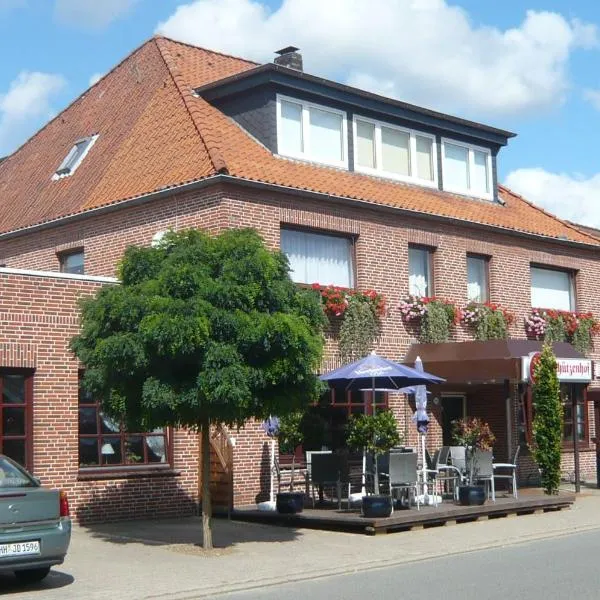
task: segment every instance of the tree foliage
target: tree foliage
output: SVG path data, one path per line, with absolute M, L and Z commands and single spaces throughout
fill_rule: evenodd
M 240 426 L 251 417 L 261 419 L 271 414 L 284 415 L 317 399 L 321 386 L 316 376 L 322 355 L 324 315 L 319 300 L 313 292 L 300 290 L 289 278 L 287 259 L 282 253 L 268 250 L 255 230 L 237 229 L 214 236 L 195 230 L 167 234 L 157 247 L 129 247 L 120 265 L 121 285 L 103 287 L 95 296 L 82 302 L 81 331 L 71 342 L 71 348 L 85 367 L 84 386 L 101 400 L 103 409 L 108 415 L 122 419 L 131 430 L 146 430 L 169 425 L 201 429 L 207 440 L 210 424 Z
M 402 439 L 397 429 L 397 422 L 392 412 L 388 410 L 382 410 L 372 415 L 360 414 L 353 415 L 347 426 L 347 443 L 350 448 L 361 450 L 365 450 L 376 455 L 381 455 L 400 444 Z
M 533 403 L 535 414 L 533 421 L 533 435 L 532 454 L 541 472 L 542 486 L 547 494 L 556 494 L 560 483 L 561 439 L 563 424 L 563 410 L 560 395 L 560 387 L 557 374 L 557 365 L 555 357 L 549 345 L 545 344 L 539 361 L 534 368 L 535 382 L 533 388 Z
M 119 268 L 122 285 L 103 287 L 96 296 L 82 302 L 81 333 L 72 340 L 71 348 L 86 367 L 84 385 L 102 400 L 103 408 L 110 416 L 124 417 L 129 426 L 147 429 L 167 425 L 197 427 L 204 419 L 237 427 L 252 417 L 263 418 L 271 414 L 283 415 L 318 398 L 320 386 L 316 376 L 322 355 L 322 309 L 314 293 L 301 290 L 289 279 L 287 260 L 281 253 L 268 251 L 255 230 L 230 230 L 214 238 L 197 230 L 167 234 L 158 248 L 129 247 Z

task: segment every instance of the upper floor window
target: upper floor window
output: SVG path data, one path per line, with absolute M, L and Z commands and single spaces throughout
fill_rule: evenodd
M 354 117 L 354 134 L 355 164 L 356 170 L 397 179 L 435 185 L 437 181 L 435 140 L 434 136 L 383 123 L 362 117 Z
M 151 432 L 135 433 L 127 432 L 120 423 L 103 414 L 99 402 L 89 393 L 84 390 L 81 384 L 82 380 L 80 375 L 79 384 L 79 467 L 101 467 L 166 464 L 168 460 L 167 444 L 168 442 L 166 429 L 161 428 Z
M 448 191 L 487 198 L 492 198 L 492 168 L 491 153 L 489 149 L 469 145 L 446 139 L 442 139 L 442 162 L 443 188 Z
M 569 271 L 537 267 L 531 266 L 531 307 L 570 311 L 575 310 L 575 306 L 573 284 L 573 273 Z
M 432 253 L 431 249 L 422 247 L 411 246 L 408 250 L 409 266 L 409 294 L 414 296 L 425 297 L 433 295 L 432 288 Z
M 95 135 L 77 140 L 54 174 L 53 179 L 57 179 L 72 175 L 81 163 L 97 139 L 99 135 Z
M 489 260 L 486 256 L 467 255 L 467 296 L 469 302 L 478 302 L 482 303 L 489 300 Z
M 277 100 L 277 140 L 278 154 L 313 161 L 335 166 L 347 168 L 347 155 L 346 114 L 342 111 L 278 95 Z
M 64 252 L 59 255 L 60 271 L 64 273 L 77 274 L 84 274 L 84 250 L 77 250 L 72 252 Z
M 319 283 L 325 285 L 334 285 L 349 288 L 354 287 L 353 248 L 353 240 L 348 237 L 281 228 L 281 250 L 288 258 L 290 266 L 290 275 L 293 281 L 306 284 Z

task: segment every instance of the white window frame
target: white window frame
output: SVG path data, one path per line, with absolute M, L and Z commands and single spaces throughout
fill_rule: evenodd
M 347 113 L 344 111 L 293 97 L 277 94 L 276 98 L 277 126 L 277 154 L 280 156 L 298 159 L 320 164 L 342 168 L 348 170 L 348 164 Z M 341 149 L 344 160 L 338 161 L 325 161 L 311 157 L 310 144 L 310 126 L 309 113 L 311 108 L 338 115 L 342 117 L 342 130 Z M 281 121 L 281 101 L 285 101 L 302 106 L 302 134 L 304 145 L 304 151 L 299 153 L 289 152 L 284 153 L 279 150 L 282 132 Z
M 73 175 L 83 161 L 98 138 L 99 134 L 94 135 L 76 140 L 71 148 L 52 177 L 52 180 L 58 180 Z M 87 143 L 83 151 L 75 162 L 71 166 L 67 172 L 60 173 L 61 170 L 65 169 L 69 162 L 69 159 L 72 153 L 75 149 L 77 145 L 86 141 Z
M 494 186 L 492 167 L 492 157 L 491 150 L 488 148 L 466 143 L 448 138 L 441 138 L 441 145 L 442 173 L 443 190 L 446 191 L 468 196 L 492 200 L 494 196 L 493 192 Z M 445 160 L 445 145 L 446 143 L 464 148 L 468 150 L 468 161 L 469 176 L 474 163 L 474 151 L 482 152 L 486 154 L 486 164 L 488 172 L 489 192 L 485 193 L 474 191 L 468 188 L 457 188 L 446 185 L 443 177 Z
M 438 187 L 438 171 L 437 144 L 435 135 L 416 130 L 414 130 L 354 114 L 353 119 L 354 169 L 356 172 L 412 183 L 429 187 Z M 433 180 L 422 179 L 414 175 L 404 176 L 384 170 L 377 165 L 382 164 L 382 139 L 381 126 L 404 133 L 409 134 L 410 138 L 410 154 L 409 158 L 411 171 L 416 163 L 416 136 L 420 136 L 432 140 L 432 148 Z M 359 165 L 357 153 L 357 121 L 361 121 L 375 126 L 375 168 L 367 167 Z
M 559 272 L 567 275 L 569 279 L 569 300 L 570 308 L 568 312 L 577 312 L 577 300 L 575 292 L 575 279 L 576 273 L 571 270 L 563 268 L 536 264 L 530 264 L 530 297 L 532 296 L 533 282 L 532 273 L 534 269 L 537 270 Z M 538 308 L 552 310 L 566 310 L 564 309 L 557 309 L 553 307 L 543 306 L 534 306 L 532 297 L 530 302 L 533 308 Z

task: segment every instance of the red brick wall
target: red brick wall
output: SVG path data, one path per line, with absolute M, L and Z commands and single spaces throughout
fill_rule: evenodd
M 197 444 L 194 436 L 182 431 L 175 431 L 173 435 L 174 472 L 168 476 L 137 476 L 133 478 L 101 478 L 91 479 L 78 469 L 78 362 L 68 349 L 69 339 L 78 332 L 78 299 L 96 292 L 102 284 L 97 282 L 51 276 L 33 276 L 12 274 L 0 271 L 0 331 L 3 342 L 0 348 L 0 367 L 6 367 L 34 369 L 33 406 L 33 471 L 45 485 L 63 488 L 68 492 L 72 511 L 81 520 L 108 520 L 131 516 L 142 517 L 147 516 L 188 514 L 194 511 L 197 494 Z
M 491 299 L 502 304 L 517 316 L 510 332 L 511 337 L 525 338 L 523 319 L 530 309 L 529 263 L 534 262 L 577 270 L 577 309 L 600 314 L 600 298 L 595 292 L 595 283 L 600 277 L 600 262 L 595 252 L 540 240 L 532 240 L 489 230 L 483 231 L 469 225 L 448 224 L 382 211 L 376 207 L 356 207 L 228 185 L 220 186 L 165 198 L 103 215 L 97 214 L 77 222 L 0 242 L 0 260 L 10 267 L 58 270 L 56 253 L 67 248 L 81 246 L 85 247 L 86 273 L 97 275 L 113 275 L 123 250 L 130 244 L 149 244 L 157 230 L 199 227 L 215 232 L 224 228 L 249 226 L 257 228 L 271 247 L 278 247 L 280 224 L 291 224 L 357 235 L 356 252 L 357 283 L 359 288 L 373 288 L 385 294 L 390 304 L 389 314 L 384 318 L 381 335 L 376 344 L 376 350 L 392 359 L 401 360 L 410 344 L 416 340 L 417 329 L 405 326 L 395 308 L 399 299 L 408 293 L 408 243 L 425 244 L 434 248 L 434 293 L 463 305 L 466 301 L 466 252 L 491 255 L 490 272 Z M 264 449 L 265 438 L 257 425 L 249 425 L 235 434 L 235 505 L 251 504 L 268 488 L 268 454 Z M 479 397 L 469 395 L 469 404 L 475 410 L 486 408 L 506 436 L 506 425 L 499 416 L 504 407 L 502 394 L 487 390 Z M 412 414 L 403 398 L 392 400 L 393 408 L 399 418 L 399 429 L 408 434 L 407 443 L 414 442 L 414 425 L 406 420 Z M 337 365 L 335 340 L 330 336 L 327 341 L 327 368 Z M 471 330 L 459 324 L 451 337 L 456 341 L 471 339 Z M 441 441 L 441 432 L 435 418 L 428 438 L 432 448 Z M 591 453 L 581 464 L 592 465 L 593 457 Z M 600 353 L 595 350 L 591 358 L 600 359 Z M 513 422 L 516 418 L 516 409 L 513 405 Z

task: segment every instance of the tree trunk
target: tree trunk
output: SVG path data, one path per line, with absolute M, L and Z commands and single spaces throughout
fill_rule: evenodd
M 203 537 L 203 549 L 208 550 L 213 549 L 212 532 L 212 510 L 210 492 L 210 420 L 204 419 L 201 424 L 202 454 L 202 515 Z

